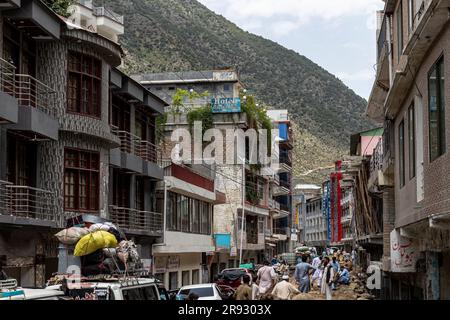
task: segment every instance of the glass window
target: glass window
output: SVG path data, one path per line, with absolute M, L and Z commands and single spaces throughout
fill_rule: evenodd
M 396 15 L 397 25 L 397 44 L 398 62 L 400 59 L 401 54 L 402 56 L 403 50 L 403 10 L 402 1 L 400 1 L 399 4 Z
M 101 107 L 101 61 L 95 58 L 75 52 L 69 52 L 68 61 L 68 66 L 69 72 L 67 86 L 67 109 L 69 112 L 98 117 L 100 117 Z
M 399 126 L 398 128 L 399 142 L 399 171 L 400 187 L 403 187 L 405 184 L 405 151 L 404 130 L 404 121 L 402 121 Z
M 416 151 L 416 144 L 415 115 L 415 108 L 413 103 L 409 108 L 408 113 L 408 131 L 409 145 L 408 143 L 409 151 L 409 178 L 412 179 L 416 176 L 416 157 L 415 153 Z
M 200 282 L 199 273 L 200 275 L 199 269 L 194 269 L 196 270 L 192 270 L 192 284 L 199 284 Z
M 155 286 L 149 286 L 141 288 L 143 294 L 144 300 L 158 300 L 158 295 L 157 290 Z
M 178 272 L 170 272 L 169 275 L 169 290 L 174 290 L 178 289 Z
M 65 156 L 64 197 L 65 210 L 78 210 L 94 212 L 98 211 L 99 205 L 99 154 L 94 152 L 69 149 L 65 149 Z
M 446 152 L 445 121 L 445 90 L 444 63 L 443 56 L 433 67 L 429 75 L 428 83 L 429 83 L 429 139 L 430 159 L 432 162 Z

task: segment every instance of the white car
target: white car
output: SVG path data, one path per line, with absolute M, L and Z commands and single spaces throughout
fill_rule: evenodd
M 0 301 L 7 300 L 60 300 L 64 296 L 64 292 L 57 290 L 38 289 L 20 288 L 16 288 L 15 290 L 11 290 L 5 291 L 0 292 Z
M 65 297 L 71 299 L 94 300 L 161 300 L 158 288 L 155 279 L 143 278 L 130 278 L 113 281 L 84 281 L 77 283 L 68 282 L 66 286 L 62 285 L 55 285 L 47 286 L 46 290 L 51 291 L 57 289 L 64 291 Z
M 213 283 L 207 284 L 201 284 L 186 286 L 180 288 L 177 294 L 177 300 L 187 300 L 189 295 L 192 293 L 196 294 L 200 298 L 197 300 L 225 300 L 229 298 L 229 292 L 228 294 L 224 292 L 220 288 L 217 284 Z

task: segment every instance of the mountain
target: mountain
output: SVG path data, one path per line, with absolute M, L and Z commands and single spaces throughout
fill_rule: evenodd
M 237 67 L 245 84 L 265 105 L 275 108 L 285 108 L 289 110 L 296 125 L 296 158 L 294 168 L 297 174 L 316 168 L 328 166 L 341 155 L 349 153 L 349 134 L 367 129 L 373 126 L 363 115 L 366 104 L 365 100 L 357 95 L 337 78 L 307 58 L 274 42 L 245 31 L 221 16 L 216 14 L 195 0 L 109 0 L 106 5 L 116 12 L 125 15 L 125 34 L 121 38 L 121 42 L 127 54 L 123 68 L 127 73 L 199 70 L 232 66 Z M 315 175 L 305 177 L 305 182 L 318 182 L 322 177 Z

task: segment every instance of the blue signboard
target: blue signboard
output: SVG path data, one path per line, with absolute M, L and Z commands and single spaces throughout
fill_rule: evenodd
M 231 234 L 215 234 L 214 236 L 216 244 L 216 249 L 225 249 L 229 250 L 231 247 Z
M 211 100 L 211 104 L 212 112 L 215 113 L 237 113 L 241 112 L 241 102 L 240 98 L 212 98 Z

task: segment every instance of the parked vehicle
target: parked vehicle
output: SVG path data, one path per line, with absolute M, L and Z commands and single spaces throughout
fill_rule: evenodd
M 191 293 L 198 295 L 199 299 L 197 300 L 228 300 L 234 294 L 234 290 L 232 288 L 228 287 L 229 288 L 227 292 L 223 291 L 224 286 L 220 286 L 214 283 L 208 284 L 202 284 L 186 286 L 181 288 L 180 289 L 177 295 L 177 300 L 186 300 Z
M 0 281 L 0 301 L 7 300 L 60 300 L 64 296 L 64 292 L 57 290 L 34 289 L 17 287 L 17 281 L 14 279 L 7 279 L 9 280 Z
M 218 276 L 218 280 L 215 282 L 219 285 L 226 286 L 232 287 L 230 288 L 236 289 L 241 285 L 242 281 L 242 277 L 245 275 L 249 275 L 252 283 L 253 270 L 248 269 L 244 268 L 230 268 L 228 269 L 224 269 Z
M 161 300 L 160 292 L 164 293 L 158 282 L 155 279 L 147 278 L 127 277 L 125 278 L 109 278 L 94 280 L 83 279 L 79 281 L 72 281 L 65 279 L 62 284 L 52 285 L 47 287 L 46 290 L 60 289 L 64 294 L 67 299 L 82 300 Z

